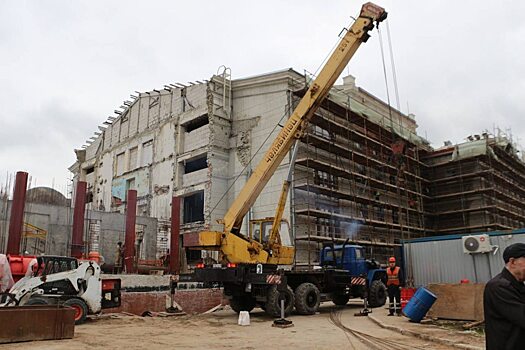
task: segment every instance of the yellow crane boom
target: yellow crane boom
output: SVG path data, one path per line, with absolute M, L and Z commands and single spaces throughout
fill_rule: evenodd
M 307 124 L 330 90 L 339 76 L 361 44 L 369 38 L 368 32 L 374 28 L 374 22 L 378 23 L 384 20 L 387 14 L 383 8 L 369 2 L 363 5 L 359 16 L 348 30 L 320 72 L 307 91 L 250 177 L 226 213 L 223 220 L 224 228 L 223 232 L 211 231 L 204 231 L 199 233 L 198 241 L 192 246 L 204 249 L 219 249 L 223 261 L 235 263 L 254 263 L 291 264 L 293 257 L 293 247 L 280 247 L 279 254 L 270 255 L 271 247 L 265 249 L 261 243 L 240 235 L 240 228 L 244 217 L 259 195 L 296 140 L 301 137 Z

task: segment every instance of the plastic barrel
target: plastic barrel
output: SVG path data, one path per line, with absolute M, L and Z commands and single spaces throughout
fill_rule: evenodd
M 413 296 L 415 294 L 416 288 L 402 288 L 401 291 L 401 307 L 403 310 Z
M 425 288 L 423 286 L 417 290 L 403 310 L 403 313 L 413 322 L 417 322 L 419 323 L 429 310 L 437 298 L 434 294 Z

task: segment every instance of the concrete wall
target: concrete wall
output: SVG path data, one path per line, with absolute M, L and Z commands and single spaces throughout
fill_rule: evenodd
M 275 74 L 233 81 L 233 121 L 235 125 L 230 142 L 235 147 L 230 154 L 230 177 L 227 186 L 234 186 L 228 197 L 228 203 L 231 204 L 246 182 L 250 175 L 264 155 L 267 150 L 280 131 L 279 124 L 284 125 L 289 115 L 288 102 L 289 104 L 288 93 L 290 89 L 290 74 L 287 70 Z M 280 194 L 283 181 L 287 174 L 289 160 L 286 156 L 252 207 L 250 214 L 252 218 L 262 218 L 274 216 L 276 204 Z M 283 218 L 289 220 L 289 204 L 287 204 Z M 247 233 L 247 226 L 242 230 Z M 239 180 L 233 183 L 238 176 Z
M 67 207 L 26 203 L 24 221 L 48 231 L 47 237 L 45 241 L 45 254 L 52 255 L 69 255 L 71 242 L 73 214 L 73 208 Z M 85 215 L 84 232 L 84 240 L 89 250 L 90 233 L 90 223 L 96 223 L 100 229 L 98 233 L 98 252 L 105 258 L 106 262 L 111 264 L 115 261 L 117 242 L 125 240 L 125 214 L 87 210 Z M 137 227 L 144 231 L 144 259 L 155 259 L 157 242 L 157 219 L 137 216 Z M 0 216 L 0 252 L 4 252 L 7 240 L 11 202 L 9 202 L 8 212 Z M 32 253 L 35 241 L 28 238 L 26 250 Z

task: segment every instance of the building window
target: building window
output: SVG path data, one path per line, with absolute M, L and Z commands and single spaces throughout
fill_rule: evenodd
M 153 157 L 153 140 L 151 140 L 144 143 L 143 143 L 142 147 L 141 166 L 146 166 L 152 163 Z
M 192 263 L 201 262 L 202 260 L 202 255 L 201 250 L 194 250 L 186 248 L 186 259 L 188 263 Z
M 125 170 L 125 153 L 123 152 L 119 154 L 117 154 L 116 159 L 116 176 L 119 176 L 123 174 Z
M 325 139 L 330 140 L 333 138 L 329 131 L 317 125 L 315 125 L 313 130 L 315 135 L 321 137 Z
M 126 194 L 128 190 L 132 190 L 136 189 L 135 186 L 135 178 L 131 178 L 126 181 Z
M 318 236 L 323 236 L 328 237 L 335 236 L 339 236 L 339 222 L 336 220 L 331 219 L 327 218 L 317 218 L 315 219 L 316 225 L 316 232 Z
M 359 210 L 361 214 L 361 215 L 364 219 L 368 219 L 368 206 L 366 204 L 360 203 L 359 206 Z
M 332 188 L 337 189 L 338 187 L 337 183 L 337 179 L 334 175 L 323 171 L 315 170 L 314 177 L 314 183 L 323 187 Z
M 203 155 L 198 157 L 190 160 L 187 160 L 184 165 L 184 173 L 186 174 L 194 172 L 203 169 L 207 168 L 207 155 L 205 154 Z
M 392 217 L 393 223 L 398 224 L 399 224 L 399 217 L 398 208 L 394 208 L 392 212 Z
M 199 191 L 183 198 L 183 223 L 201 222 L 204 221 L 204 191 Z
M 133 147 L 135 148 L 131 148 L 129 152 L 129 170 L 133 170 L 138 167 L 137 166 L 138 147 Z

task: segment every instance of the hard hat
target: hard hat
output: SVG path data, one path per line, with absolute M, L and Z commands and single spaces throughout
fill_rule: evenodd
M 390 262 L 388 263 L 394 262 L 395 264 L 396 260 L 395 257 L 390 257 L 388 261 Z

